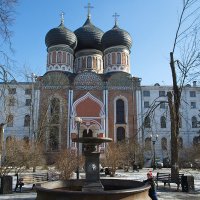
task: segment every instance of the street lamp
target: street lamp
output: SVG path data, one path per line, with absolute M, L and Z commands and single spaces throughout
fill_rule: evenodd
M 157 134 L 155 135 L 150 135 L 153 146 L 153 169 L 156 169 L 156 157 L 155 148 L 155 144 L 158 139 L 158 135 Z
M 77 124 L 77 179 L 79 179 L 79 139 L 80 125 L 82 123 L 82 119 L 79 117 L 75 117 L 75 121 Z
M 2 166 L 3 155 L 4 151 L 4 127 L 5 123 L 1 123 L 0 126 L 0 166 Z

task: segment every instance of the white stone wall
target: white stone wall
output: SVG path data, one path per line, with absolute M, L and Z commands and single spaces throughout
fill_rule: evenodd
M 180 136 L 183 140 L 183 147 L 188 147 L 193 144 L 193 138 L 199 135 L 198 132 L 199 128 L 192 128 L 192 124 L 191 120 L 192 116 L 196 116 L 198 121 L 200 120 L 198 116 L 200 108 L 200 87 L 187 86 L 183 90 L 182 95 L 181 106 L 180 113 L 181 111 L 182 126 L 180 129 Z M 171 132 L 170 121 L 170 115 L 168 105 L 166 102 L 166 108 L 164 109 L 159 106 L 151 113 L 151 119 L 153 119 L 151 122 L 151 128 L 144 128 L 143 130 L 144 140 L 151 135 L 155 135 L 158 134 L 158 139 L 155 144 L 156 153 L 156 157 L 162 159 L 170 155 Z M 172 90 L 172 86 L 160 86 L 141 86 L 141 96 L 140 101 L 142 102 L 137 102 L 138 108 L 141 104 L 141 113 L 138 113 L 138 116 L 144 116 L 138 119 L 144 120 L 146 114 L 149 112 L 152 105 L 159 104 L 160 101 L 167 101 L 167 97 L 159 97 L 159 91 L 165 91 L 165 96 L 168 91 Z M 166 128 L 160 128 L 160 118 L 162 115 L 166 116 Z M 161 140 L 163 137 L 167 138 L 167 151 L 162 150 L 161 144 Z M 150 108 L 144 108 L 144 102 L 149 100 Z M 146 97 L 143 95 L 143 91 L 150 91 L 150 96 Z M 190 97 L 190 91 L 195 91 L 197 97 Z M 191 108 L 191 102 L 196 102 L 196 108 Z M 153 149 L 152 147 L 151 156 L 153 159 Z M 139 124 L 143 124 L 140 121 Z
M 37 121 L 38 115 L 38 110 L 39 106 L 38 97 L 39 96 L 38 91 L 34 91 L 34 93 L 29 94 L 25 94 L 25 90 L 28 89 L 32 89 L 32 83 L 30 83 L 26 82 L 26 83 L 4 84 L 0 84 L 1 97 L 0 98 L 0 123 L 5 123 L 4 128 L 4 139 L 5 139 L 9 136 L 13 136 L 19 138 L 24 138 L 25 136 L 31 138 L 32 136 L 32 120 L 30 120 L 30 126 L 26 127 L 24 125 L 24 119 L 26 115 L 30 115 L 31 118 L 32 114 L 32 108 L 31 103 L 28 107 L 26 104 L 26 99 L 35 99 L 35 106 L 33 106 L 35 110 L 35 111 L 34 115 L 35 121 Z M 13 126 L 9 127 L 8 122 L 8 115 L 13 115 Z M 10 89 L 8 88 L 16 88 L 16 93 L 14 94 L 9 94 L 8 90 Z M 15 99 L 14 105 L 10 106 L 9 101 L 10 97 Z M 36 122 L 35 127 L 37 124 Z

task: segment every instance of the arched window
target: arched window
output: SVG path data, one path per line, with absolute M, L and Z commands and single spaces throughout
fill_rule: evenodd
M 112 54 L 112 64 L 116 64 L 116 53 L 114 51 Z
M 111 65 L 111 56 L 112 55 L 108 54 L 108 65 Z
M 145 150 L 151 150 L 151 138 L 147 137 L 145 140 Z
M 91 69 L 92 67 L 92 58 L 93 57 L 89 56 L 87 58 L 87 68 Z
M 160 122 L 161 128 L 166 128 L 166 117 L 162 116 L 161 115 Z
M 57 63 L 61 63 L 62 59 L 62 52 L 59 51 L 57 54 Z
M 91 129 L 90 128 L 87 132 L 86 128 L 83 132 L 83 137 L 93 137 L 93 133 Z
M 162 150 L 167 150 L 167 140 L 164 136 L 161 140 L 161 144 Z
M 106 54 L 105 59 L 105 66 L 109 65 L 108 64 L 108 58 Z
M 30 125 L 30 115 L 26 115 L 24 118 L 24 127 L 29 127 Z
M 59 123 L 60 113 L 60 100 L 58 98 L 54 98 L 51 100 L 50 109 L 50 123 L 53 124 L 57 124 Z
M 150 117 L 148 116 L 146 117 L 145 118 L 144 123 L 144 127 L 147 128 L 151 128 L 151 126 Z
M 117 64 L 121 64 L 121 53 L 117 53 Z
M 8 115 L 7 120 L 7 127 L 13 127 L 13 123 L 14 119 L 13 115 L 9 114 L 11 115 Z
M 118 127 L 117 130 L 117 142 L 125 140 L 125 129 L 122 127 Z
M 51 64 L 51 59 L 52 53 L 47 54 L 49 55 L 48 58 L 48 63 Z
M 121 124 L 125 123 L 125 114 L 124 105 L 124 101 L 122 99 L 118 99 L 116 102 L 116 123 Z
M 192 128 L 197 128 L 197 119 L 194 115 L 192 118 Z
M 200 145 L 200 136 L 197 136 L 193 138 L 193 145 L 195 146 Z
M 126 65 L 129 65 L 129 57 L 130 56 L 126 55 Z
M 70 54 L 68 52 L 67 57 L 67 65 L 70 65 Z
M 49 150 L 52 151 L 57 151 L 59 148 L 59 128 L 56 126 L 52 126 L 51 128 L 50 126 L 49 137 Z

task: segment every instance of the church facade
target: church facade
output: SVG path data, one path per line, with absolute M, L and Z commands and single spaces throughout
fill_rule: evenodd
M 39 109 L 37 129 L 41 137 L 45 144 L 46 151 L 50 153 L 56 152 L 65 147 L 69 147 L 76 148 L 76 144 L 72 140 L 79 133 L 79 137 L 87 137 L 92 136 L 112 138 L 115 142 L 124 140 L 126 138 L 137 137 L 137 115 L 136 92 L 137 88 L 140 84 L 140 79 L 131 76 L 130 71 L 130 51 L 132 43 L 132 39 L 128 32 L 120 28 L 115 20 L 115 26 L 105 33 L 101 30 L 92 24 L 90 15 L 89 13 L 83 26 L 73 32 L 67 29 L 64 25 L 64 18 L 61 19 L 61 24 L 57 27 L 52 29 L 46 34 L 45 41 L 47 48 L 47 63 L 46 72 L 43 76 L 38 78 L 35 90 L 39 91 Z M 77 117 L 81 118 L 80 130 L 78 130 L 76 121 Z M 105 148 L 102 144 L 99 151 L 104 152 Z

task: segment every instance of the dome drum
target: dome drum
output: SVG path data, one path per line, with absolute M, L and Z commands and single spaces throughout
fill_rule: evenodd
M 63 44 L 59 45 L 55 45 L 48 48 L 47 51 L 49 53 L 53 51 L 63 51 L 67 52 L 71 54 L 74 54 L 74 52 L 72 48 L 68 45 L 64 45 Z
M 129 51 L 128 49 L 121 46 L 119 47 L 113 47 L 105 50 L 104 53 L 104 73 L 117 71 L 121 71 L 125 72 L 130 73 L 130 56 Z
M 75 59 L 75 72 L 78 73 L 85 71 L 93 71 L 97 73 L 103 73 L 103 63 L 102 56 L 98 54 L 96 54 L 90 55 L 92 54 L 88 55 L 81 56 Z

